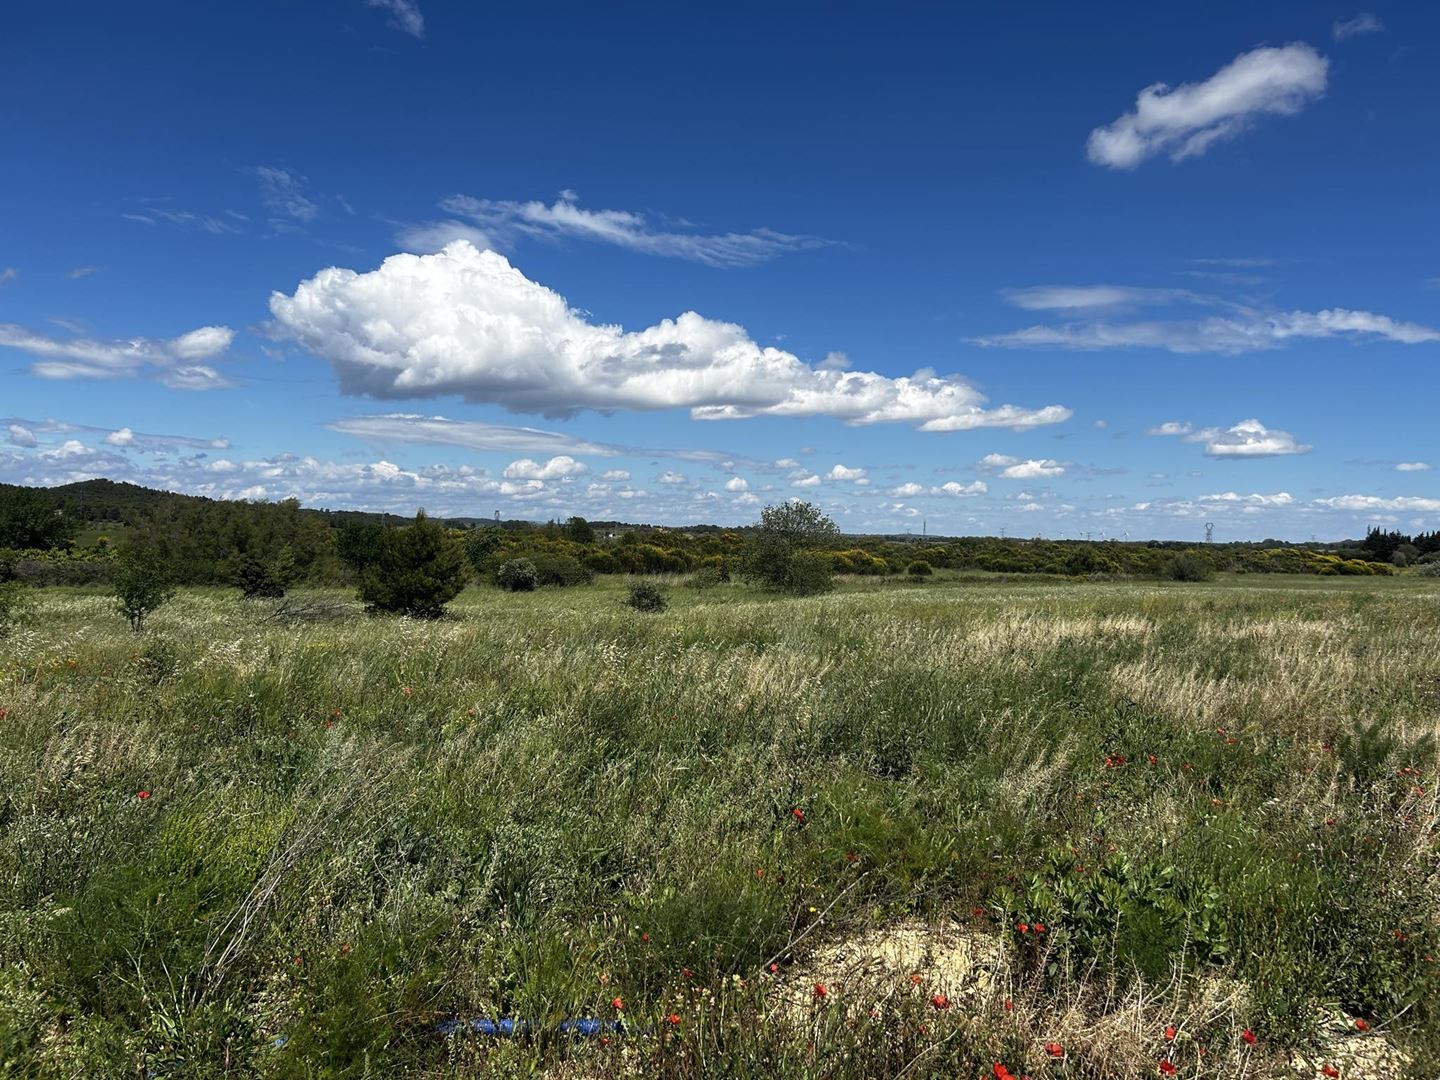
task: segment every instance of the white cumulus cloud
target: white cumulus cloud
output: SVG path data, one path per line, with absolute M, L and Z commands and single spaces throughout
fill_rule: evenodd
M 567 455 L 560 455 L 550 459 L 542 464 L 528 458 L 514 461 L 505 467 L 503 474 L 506 479 L 535 480 L 551 480 L 577 476 L 588 472 L 588 466 Z
M 866 478 L 866 470 L 862 468 L 851 468 L 838 463 L 833 466 L 828 475 L 830 480 L 857 482 Z
M 735 476 L 726 481 L 724 486 L 727 491 L 736 493 L 748 491 L 748 482 L 742 477 Z
M 778 348 L 758 346 L 741 327 L 688 312 L 637 332 L 588 322 L 557 294 L 520 274 L 504 257 L 461 240 L 432 255 L 394 255 L 370 273 L 330 267 L 299 285 L 293 295 L 272 294 L 270 306 L 278 332 L 332 363 L 345 392 L 385 398 L 416 398 L 455 395 L 520 411 L 566 416 L 581 410 L 688 408 L 696 419 L 734 419 L 757 416 L 833 416 L 853 425 L 904 421 L 929 432 L 988 427 L 1024 428 L 1067 420 L 1072 411 L 1057 404 L 1031 410 L 1008 404 L 987 410 L 984 396 L 962 378 L 924 371 L 898 379 L 871 372 L 821 370 Z
M 1414 462 L 1402 462 L 1395 465 L 1395 470 L 1402 472 L 1409 472 L 1428 471 L 1433 467 L 1428 463 L 1416 461 Z
M 1251 458 L 1303 454 L 1311 450 L 1312 446 L 1298 443 L 1289 432 L 1267 428 L 1260 420 L 1251 418 L 1224 429 L 1216 427 L 1195 428 L 1188 423 L 1171 421 L 1148 429 L 1147 434 L 1165 436 L 1181 436 L 1186 442 L 1202 444 L 1206 455 L 1214 457 L 1239 458 Z
M 1240 55 L 1205 81 L 1173 87 L 1155 82 L 1139 92 L 1134 109 L 1109 125 L 1092 130 L 1086 147 L 1091 162 L 1115 168 L 1131 168 L 1155 154 L 1168 153 L 1174 162 L 1201 155 L 1217 141 L 1240 134 L 1263 115 L 1293 115 L 1323 94 L 1327 83 L 1329 61 L 1308 44 L 1296 43 L 1280 47 L 1262 47 Z

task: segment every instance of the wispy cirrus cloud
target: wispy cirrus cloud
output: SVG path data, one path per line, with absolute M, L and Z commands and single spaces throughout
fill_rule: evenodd
M 225 211 L 223 215 L 199 214 L 189 211 L 157 206 L 147 206 L 140 210 L 121 213 L 121 217 L 130 221 L 150 225 L 167 224 L 217 235 L 232 235 L 241 233 L 245 216 L 234 211 Z
M 1151 348 L 1178 353 L 1238 353 L 1283 348 L 1296 339 L 1369 338 L 1404 344 L 1440 343 L 1439 329 L 1370 312 L 1335 307 L 1319 311 L 1267 311 L 1245 303 L 1191 290 L 1117 286 L 1042 286 L 1001 291 L 1003 296 L 1022 309 L 1070 314 L 1178 304 L 1223 308 L 1223 313 L 1188 319 L 1093 319 L 1032 326 L 971 339 L 978 345 L 1005 348 L 1056 348 L 1080 351 Z
M 527 278 L 501 255 L 458 240 L 432 256 L 394 255 L 372 272 L 330 268 L 301 283 L 292 295 L 271 294 L 275 332 L 330 362 L 344 392 L 397 400 L 457 395 L 474 402 L 491 402 L 514 411 L 563 416 L 579 412 L 687 408 L 694 419 L 729 420 L 761 416 L 829 416 L 853 425 L 908 423 L 923 431 L 950 431 L 984 427 L 1029 428 L 1067 420 L 1072 411 L 1061 405 L 988 407 L 986 397 L 962 377 L 923 370 L 903 377 L 809 365 L 788 351 L 756 344 L 740 326 L 709 319 L 690 311 L 635 332 L 591 322 L 554 292 Z
M 1222 458 L 1255 458 L 1304 454 L 1313 450 L 1312 446 L 1298 443 L 1289 432 L 1268 428 L 1258 419 L 1245 419 L 1228 428 L 1210 427 L 1197 428 L 1188 422 L 1169 421 L 1148 429 L 1146 434 L 1153 436 L 1172 436 L 1182 438 L 1185 442 L 1201 444 L 1207 456 Z
M 738 463 L 753 467 L 770 467 L 768 463 L 726 451 L 683 448 L 654 448 L 630 446 L 589 440 L 563 433 L 528 427 L 511 426 L 410 413 L 389 413 L 345 418 L 326 424 L 327 428 L 381 445 L 400 444 L 449 446 L 481 452 L 519 453 L 544 456 L 659 457 L 713 464 Z
M 1296 43 L 1277 48 L 1263 47 L 1242 54 L 1202 82 L 1185 84 L 1173 88 L 1162 82 L 1152 84 L 1139 92 L 1134 109 L 1110 124 L 1091 131 L 1087 146 L 1090 162 L 1118 169 L 1133 168 L 1149 157 L 1164 153 L 1177 162 L 1204 154 L 1214 143 L 1240 134 L 1265 115 L 1292 115 L 1322 95 L 1327 85 L 1328 61 L 1308 44 Z
M 12 266 L 8 266 L 0 270 L 0 287 L 3 287 L 19 278 L 19 270 Z
M 250 170 L 260 185 L 261 201 L 270 213 L 272 227 L 290 227 L 292 223 L 309 223 L 319 215 L 319 204 L 307 194 L 305 178 L 287 169 L 269 165 L 258 165 Z
M 391 16 L 391 24 L 396 28 L 418 39 L 424 39 L 426 30 L 423 15 L 414 0 L 366 0 L 368 7 L 387 10 Z
M 1383 32 L 1385 28 L 1381 20 L 1373 13 L 1362 12 L 1349 19 L 1335 21 L 1332 25 L 1332 37 L 1338 42 L 1354 37 L 1367 35 Z
M 213 367 L 199 362 L 223 355 L 233 341 L 234 331 L 224 326 L 205 326 L 172 339 L 135 338 L 116 341 L 100 341 L 85 337 L 55 338 L 16 324 L 0 324 L 0 346 L 14 348 L 35 358 L 28 371 L 38 377 L 58 380 L 152 377 L 175 389 L 202 390 L 230 387 L 234 384 Z
M 1184 302 L 1193 303 L 1217 303 L 1221 302 L 1190 290 L 1109 285 L 1045 285 L 1001 290 L 1001 295 L 1013 305 L 1025 310 L 1073 312 L 1112 309 L 1128 309 Z
M 575 192 L 565 190 L 553 203 L 484 199 L 458 194 L 442 200 L 440 208 L 460 221 L 431 222 L 403 229 L 401 235 L 414 243 L 453 239 L 464 234 L 460 229 L 478 230 L 489 246 L 509 247 L 520 237 L 551 241 L 574 239 L 607 244 L 645 254 L 689 260 L 718 268 L 746 267 L 793 252 L 829 246 L 834 242 L 817 237 L 784 233 L 764 228 L 745 232 L 705 233 L 656 227 L 641 213 L 614 209 L 592 210 L 580 206 Z

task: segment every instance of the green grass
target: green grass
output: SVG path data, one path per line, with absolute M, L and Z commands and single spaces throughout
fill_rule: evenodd
M 1435 1075 L 1440 1058 L 1435 737 L 1440 709 L 1440 584 L 1419 579 L 1229 578 L 1205 585 L 1042 582 L 940 573 L 927 582 L 859 579 L 826 596 L 792 601 L 736 586 L 671 589 L 664 614 L 628 610 L 623 580 L 529 594 L 469 589 L 438 624 L 345 615 L 291 626 L 223 591 L 185 591 L 133 636 L 103 593 L 52 589 L 39 595 L 39 621 L 0 642 L 0 1075 L 64 1076 L 615 1075 L 974 1075 L 1002 1056 L 1034 1076 L 1122 1076 L 1117 1050 L 1098 1038 L 1057 1066 L 990 1001 L 931 1016 L 846 1024 L 839 1009 L 799 1026 L 769 1016 L 765 962 L 824 915 L 810 943 L 909 918 L 954 919 L 1002 939 L 1017 965 L 1011 993 L 1029 1009 L 1078 998 L 1095 1017 L 1142 987 L 1160 1012 L 1183 1009 L 1194 977 L 1222 977 L 1247 990 L 1236 1022 L 1257 1032 L 1263 1054 L 1219 1057 L 1237 1031 L 1213 1031 L 1211 1064 L 1190 1053 L 1182 1077 L 1259 1070 L 1315 1037 L 1318 1003 L 1364 1018 L 1412 1056 L 1416 1076 Z M 456 1016 L 611 1016 L 616 995 L 637 1032 L 611 1041 L 445 1039 L 434 1024 Z M 1050 927 L 1045 948 L 1012 927 L 1039 919 Z

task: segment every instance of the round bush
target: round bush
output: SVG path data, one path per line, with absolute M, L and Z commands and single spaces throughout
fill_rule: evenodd
M 927 577 L 933 575 L 933 568 L 929 562 L 922 560 L 911 561 L 906 570 L 908 575 L 916 577 Z
M 530 559 L 521 558 L 508 561 L 501 565 L 496 575 L 496 583 L 504 590 L 513 592 L 532 591 L 536 588 L 538 581 L 538 573 L 535 565 Z
M 664 591 L 657 585 L 651 582 L 637 582 L 630 585 L 628 596 L 625 602 L 632 608 L 638 611 L 650 613 L 656 613 L 664 611 L 667 606 L 667 601 Z

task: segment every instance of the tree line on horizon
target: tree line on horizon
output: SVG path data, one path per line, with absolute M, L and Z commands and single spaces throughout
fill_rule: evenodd
M 123 552 L 141 552 L 179 586 L 235 586 L 249 597 L 276 597 L 295 585 L 356 585 L 387 572 L 377 554 L 419 523 L 393 515 L 310 510 L 293 499 L 273 503 L 213 500 L 96 480 L 55 490 L 0 485 L 0 579 L 18 579 L 35 585 L 108 583 Z M 848 536 L 832 525 L 806 540 L 811 573 L 880 576 L 944 569 L 1086 577 L 1106 576 L 1198 580 L 1223 571 L 1336 575 L 1387 574 L 1399 567 L 1440 562 L 1440 532 L 1412 535 L 1372 529 L 1362 541 L 1304 547 L 1277 541 L 1194 545 L 1167 541 L 1092 541 L 980 537 Z M 722 580 L 741 570 L 763 536 L 764 519 L 744 528 L 673 528 L 592 523 L 577 515 L 563 522 L 476 522 L 423 518 L 426 536 L 444 534 L 443 547 L 470 575 L 495 582 L 503 566 L 523 559 L 533 569 L 535 587 L 583 584 L 599 574 L 655 575 L 704 573 Z

